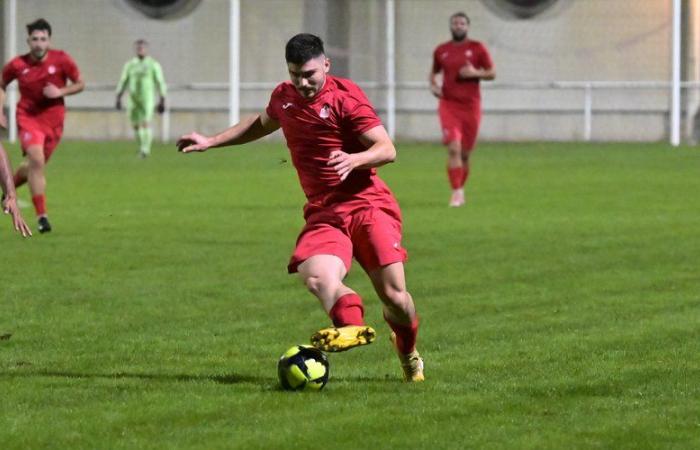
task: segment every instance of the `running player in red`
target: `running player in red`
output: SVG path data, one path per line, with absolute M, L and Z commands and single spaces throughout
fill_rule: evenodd
M 61 139 L 65 114 L 64 97 L 81 92 L 84 87 L 78 68 L 72 58 L 64 51 L 50 49 L 51 33 L 51 26 L 45 19 L 39 19 L 27 25 L 29 53 L 16 57 L 3 67 L 0 83 L 0 105 L 4 105 L 5 91 L 8 84 L 17 79 L 21 96 L 17 106 L 17 117 L 18 131 L 25 160 L 14 174 L 14 183 L 18 187 L 28 181 L 38 221 L 38 229 L 41 234 L 52 230 L 48 220 L 46 206 L 44 167 Z M 7 128 L 7 121 L 0 106 L 0 127 Z
M 332 321 L 333 327 L 320 330 L 311 337 L 311 344 L 325 351 L 341 351 L 373 342 L 376 332 L 365 324 L 362 298 L 343 282 L 354 257 L 368 274 L 383 305 L 384 317 L 393 331 L 392 338 L 407 381 L 423 381 L 423 361 L 416 349 L 418 319 L 412 298 L 406 289 L 403 264 L 407 255 L 401 244 L 401 217 L 398 205 L 392 193 L 376 173 L 375 168 L 394 161 L 397 151 L 363 91 L 352 81 L 328 75 L 331 63 L 326 57 L 321 39 L 311 34 L 298 34 L 286 44 L 286 62 L 291 81 L 277 85 L 265 111 L 248 118 L 212 137 L 207 137 L 194 132 L 182 137 L 177 144 L 181 152 L 201 152 L 213 147 L 243 144 L 260 138 L 282 128 L 307 201 L 304 210 L 305 223 L 288 266 L 289 273 L 298 272 L 309 291 L 317 297 Z
M 2 191 L 2 197 L 1 206 L 4 213 L 12 215 L 13 225 L 15 230 L 21 233 L 24 238 L 33 235 L 22 217 L 16 202 L 16 194 L 9 160 L 5 151 L 0 143 L 0 188 Z
M 465 13 L 459 12 L 450 16 L 450 28 L 453 40 L 440 44 L 434 51 L 432 68 L 429 78 L 431 91 L 439 100 L 439 114 L 443 136 L 443 143 L 448 147 L 448 177 L 453 192 L 448 206 L 459 207 L 465 203 L 464 186 L 469 175 L 469 161 L 471 152 L 474 148 L 481 118 L 480 80 L 495 80 L 495 68 L 486 47 L 480 42 L 467 38 L 470 21 Z M 442 72 L 442 85 L 438 85 L 437 76 Z

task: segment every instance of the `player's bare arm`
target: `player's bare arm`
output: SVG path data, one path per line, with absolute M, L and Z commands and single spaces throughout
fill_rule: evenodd
M 4 82 L 0 80 L 0 127 L 5 128 L 7 128 L 7 121 L 6 117 L 4 113 L 4 107 L 3 109 L 5 98 L 5 94 L 6 86 Z
M 275 131 L 280 128 L 279 122 L 271 118 L 264 112 L 244 119 L 237 124 L 212 137 L 207 137 L 195 132 L 182 136 L 177 143 L 178 150 L 184 153 L 197 152 L 203 152 L 210 148 L 244 144 L 261 138 Z
M 496 79 L 495 67 L 479 69 L 475 67 L 472 64 L 468 63 L 460 69 L 459 73 L 459 77 L 463 79 L 479 79 L 488 81 Z
M 380 125 L 369 130 L 359 136 L 360 141 L 368 148 L 362 152 L 349 154 L 340 150 L 335 150 L 331 152 L 328 164 L 334 168 L 342 180 L 345 180 L 350 173 L 355 169 L 367 169 L 381 166 L 394 161 L 396 157 L 396 151 L 392 141 L 384 127 Z
M 51 83 L 49 83 L 44 87 L 43 92 L 44 96 L 48 98 L 56 98 L 68 96 L 76 94 L 84 90 L 85 84 L 82 79 L 79 79 L 74 82 L 64 87 L 60 88 Z
M 438 98 L 442 98 L 442 89 L 440 85 L 438 84 L 437 80 L 437 76 L 439 72 L 435 72 L 431 71 L 429 76 L 430 90 L 433 95 Z
M 15 230 L 21 233 L 24 238 L 32 235 L 28 226 L 22 217 L 16 202 L 16 195 L 9 161 L 7 157 L 6 153 L 2 147 L 0 147 L 0 187 L 3 193 L 2 209 L 4 213 L 12 216 L 13 224 Z

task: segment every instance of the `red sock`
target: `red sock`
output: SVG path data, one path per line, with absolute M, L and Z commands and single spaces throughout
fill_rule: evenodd
M 363 326 L 364 322 L 363 317 L 364 311 L 361 297 L 355 293 L 353 293 L 344 295 L 337 299 L 329 314 L 335 327 L 340 327 L 350 325 Z
M 14 174 L 13 179 L 13 180 L 15 187 L 19 187 L 24 184 L 27 180 L 26 176 L 20 175 L 19 171 Z
M 411 325 L 406 325 L 396 324 L 385 317 L 386 321 L 394 332 L 396 336 L 397 349 L 403 354 L 408 354 L 415 350 L 419 323 L 418 317 L 415 318 Z
M 46 214 L 45 194 L 41 194 L 40 195 L 36 195 L 32 197 L 32 201 L 34 205 L 36 213 L 37 216 L 41 216 Z
M 450 184 L 453 189 L 457 189 L 461 187 L 460 184 L 462 180 L 463 176 L 463 170 L 461 167 L 453 168 L 448 168 L 448 176 Z
M 461 187 L 463 187 L 465 185 L 469 175 L 469 167 L 468 165 L 464 165 L 462 171 L 463 169 L 463 171 L 460 188 Z

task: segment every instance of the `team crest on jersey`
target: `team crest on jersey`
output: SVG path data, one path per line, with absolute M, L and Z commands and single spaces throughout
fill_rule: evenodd
M 471 57 L 473 53 L 472 50 L 468 49 L 470 50 L 466 50 L 465 54 L 467 57 Z
M 48 73 L 50 74 L 54 74 L 56 71 L 56 67 L 54 65 L 50 65 L 48 68 Z
M 323 119 L 327 119 L 330 115 L 330 108 L 328 104 L 324 104 L 322 108 L 320 109 L 319 113 L 319 117 L 321 117 Z
M 22 70 L 21 75 L 24 75 L 28 73 L 30 69 L 26 67 Z

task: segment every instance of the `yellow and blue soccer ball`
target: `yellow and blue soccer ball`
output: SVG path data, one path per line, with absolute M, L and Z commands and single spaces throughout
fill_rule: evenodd
M 297 345 L 288 349 L 280 358 L 278 362 L 278 375 L 281 386 L 286 390 L 298 390 L 317 391 L 323 389 L 327 382 L 329 377 L 329 365 L 328 360 L 325 354 L 319 350 L 309 345 Z

